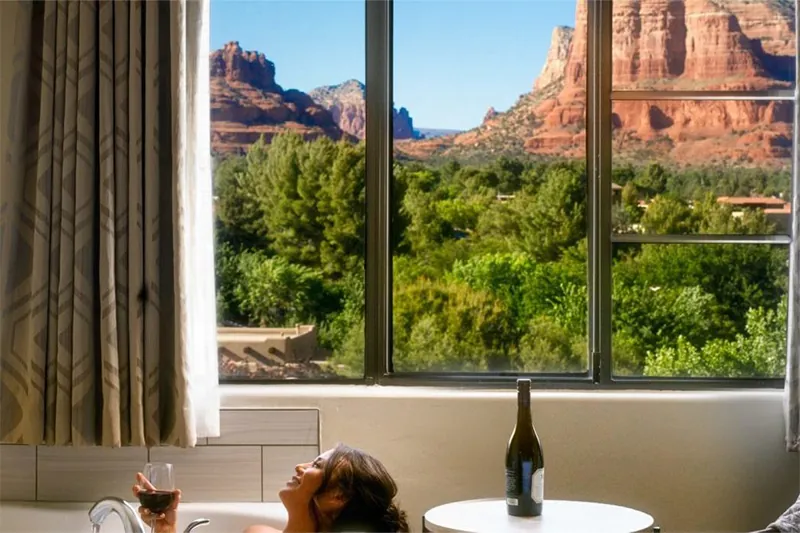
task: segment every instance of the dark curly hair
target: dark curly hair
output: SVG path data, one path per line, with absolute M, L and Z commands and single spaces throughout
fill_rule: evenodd
M 406 513 L 399 508 L 394 501 L 397 491 L 396 483 L 381 462 L 365 452 L 339 443 L 323 465 L 323 479 L 318 495 L 331 490 L 339 490 L 347 502 L 334 519 L 331 528 L 331 532 L 372 533 L 406 533 L 410 531 L 407 521 Z

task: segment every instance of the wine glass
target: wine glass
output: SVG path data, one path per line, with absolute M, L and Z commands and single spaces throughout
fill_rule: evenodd
M 172 463 L 154 462 L 146 464 L 143 471 L 143 476 L 147 479 L 154 490 L 149 490 L 149 487 L 144 487 L 138 494 L 140 504 L 154 515 L 157 516 L 167 511 L 173 503 L 175 486 L 174 471 Z M 155 521 L 151 521 L 151 533 L 154 531 Z

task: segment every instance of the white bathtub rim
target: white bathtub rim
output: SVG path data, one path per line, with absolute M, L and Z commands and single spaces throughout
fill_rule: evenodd
M 184 502 L 179 506 L 178 523 L 179 531 L 195 519 L 204 518 L 211 520 L 209 525 L 197 530 L 197 533 L 219 533 L 219 529 L 235 523 L 240 530 L 249 525 L 263 524 L 278 528 L 284 527 L 287 519 L 287 512 L 280 502 Z M 89 524 L 88 511 L 95 502 L 54 502 L 32 501 L 0 501 L 0 533 L 19 531 L 45 531 L 36 527 L 37 524 L 45 528 L 51 527 L 55 520 L 69 528 L 82 524 Z M 122 523 L 114 518 L 110 518 L 111 522 L 109 530 L 116 531 Z M 127 502 L 135 509 L 140 505 L 136 500 Z

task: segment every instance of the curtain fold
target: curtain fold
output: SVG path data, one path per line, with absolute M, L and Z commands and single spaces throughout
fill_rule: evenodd
M 3 37 L 16 51 L 9 88 L 3 95 L 2 170 L 0 182 L 0 441 L 8 443 L 87 446 L 158 445 L 194 446 L 198 438 L 219 435 L 219 400 L 217 367 L 208 84 L 208 0 L 141 1 L 137 0 L 15 2 L 2 13 L 18 18 L 13 37 Z

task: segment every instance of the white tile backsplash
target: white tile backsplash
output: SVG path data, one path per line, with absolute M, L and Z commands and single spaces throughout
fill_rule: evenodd
M 27 501 L 36 499 L 36 446 L 10 445 L 0 445 L 0 500 L 16 500 Z
M 191 449 L 167 447 L 151 448 L 150 453 L 150 461 L 173 463 L 177 487 L 182 490 L 182 501 L 261 502 L 262 485 L 261 472 L 261 446 L 204 446 Z
M 91 502 L 106 496 L 115 496 L 128 499 L 132 497 L 131 489 L 135 481 L 136 472 L 141 471 L 147 460 L 147 449 L 143 447 L 108 448 L 100 447 L 55 447 L 39 446 L 37 465 L 37 499 L 41 501 L 58 501 Z
M 277 501 L 276 494 L 297 463 L 315 458 L 319 451 L 319 415 L 317 409 L 277 409 L 273 410 L 225 410 L 221 412 L 221 438 L 198 439 L 198 447 L 191 449 L 167 447 L 80 448 L 64 447 L 0 445 L 0 500 L 39 501 L 69 501 L 90 502 L 109 495 L 130 498 L 135 475 L 148 460 L 174 462 L 177 482 L 185 501 L 262 501 Z

